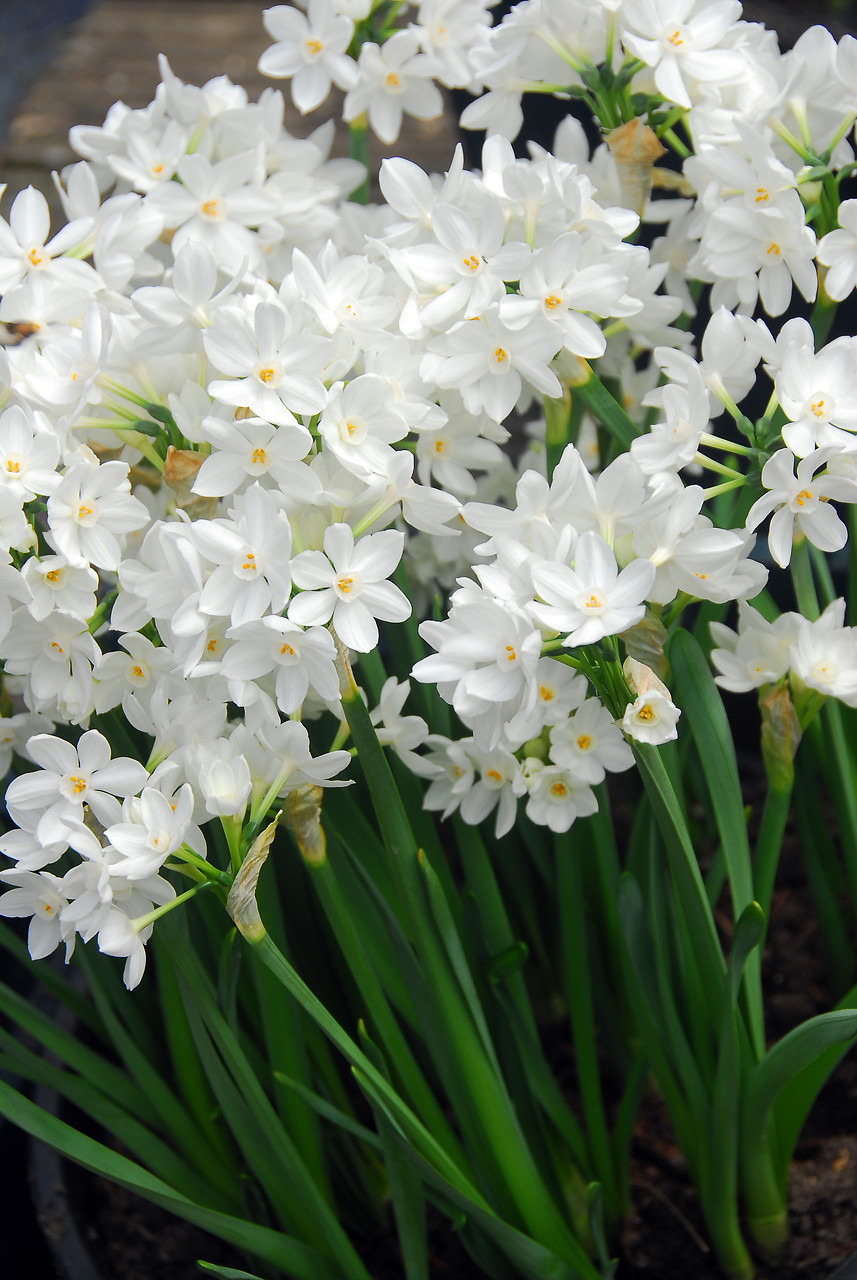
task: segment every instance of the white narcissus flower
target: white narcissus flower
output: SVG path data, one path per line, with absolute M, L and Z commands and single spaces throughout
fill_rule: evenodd
M 788 672 L 791 646 L 797 637 L 798 614 L 792 613 L 784 614 L 771 623 L 744 601 L 739 602 L 738 632 L 720 623 L 711 623 L 711 633 L 716 647 L 712 650 L 711 658 L 717 672 L 714 680 L 720 687 L 735 693 L 747 692 L 778 680 Z
M 63 893 L 61 878 L 47 871 L 10 870 L 0 874 L 0 879 L 16 886 L 0 896 L 0 915 L 13 918 L 31 917 L 28 932 L 27 945 L 32 960 L 43 959 L 52 953 L 60 942 L 65 942 L 67 962 L 73 951 L 75 939 L 74 927 L 62 922 L 62 911 L 68 902 Z
M 554 725 L 550 732 L 551 749 L 550 753 L 551 761 L 584 783 L 595 785 L 604 780 L 606 770 L 617 772 L 632 767 L 633 755 L 609 713 L 598 698 L 590 697 L 564 722 Z
M 631 54 L 653 68 L 656 87 L 665 98 L 687 108 L 692 106 L 690 90 L 696 81 L 728 83 L 737 79 L 745 67 L 744 57 L 736 50 L 719 47 L 740 18 L 741 7 L 737 0 L 650 0 L 627 0 L 620 10 L 622 26 L 620 33 L 622 43 Z
M 229 636 L 234 641 L 223 657 L 220 668 L 229 684 L 230 698 L 244 706 L 258 698 L 258 681 L 272 671 L 276 673 L 274 683 L 277 705 L 288 716 L 298 711 L 311 688 L 325 701 L 335 701 L 339 694 L 339 682 L 334 663 L 335 645 L 329 632 L 319 626 L 305 630 L 292 621 L 275 615 L 267 616 L 230 629 Z
M 306 15 L 291 5 L 278 5 L 264 11 L 263 20 L 266 29 L 277 43 L 265 50 L 259 59 L 258 68 L 265 75 L 275 78 L 291 78 L 291 93 L 294 104 L 303 114 L 312 111 L 326 100 L 333 82 L 341 89 L 349 89 L 356 79 L 356 64 L 346 53 L 354 32 L 354 21 L 338 10 L 332 0 L 309 0 Z
M 39 813 L 36 835 L 48 842 L 63 838 L 65 820 L 82 822 L 84 805 L 88 806 L 102 823 L 115 821 L 120 807 L 115 797 L 125 797 L 138 793 L 149 777 L 143 764 L 128 757 L 111 758 L 110 744 L 102 734 L 91 729 L 82 735 L 76 747 L 60 738 L 45 734 L 36 735 L 28 744 L 28 754 L 40 769 L 15 778 L 7 788 L 6 801 L 9 814 L 18 825 L 24 825 L 28 813 Z
M 564 634 L 563 645 L 570 646 L 592 644 L 609 635 L 621 633 L 642 620 L 645 612 L 645 601 L 655 580 L 655 567 L 649 559 L 636 558 L 620 572 L 612 549 L 600 535 L 590 531 L 580 536 L 575 553 L 573 569 L 559 563 L 544 562 L 533 568 L 533 582 L 543 603 L 537 602 L 531 606 L 532 615 L 544 626 Z
M 574 770 L 552 765 L 546 765 L 539 768 L 532 768 L 528 780 L 528 799 L 526 807 L 527 818 L 559 834 L 568 830 L 576 819 L 596 813 L 598 807 L 597 800 L 591 788 Z
M 428 724 L 417 715 L 402 716 L 401 712 L 410 691 L 410 682 L 406 680 L 399 683 L 393 675 L 388 678 L 382 688 L 378 705 L 369 712 L 380 743 L 393 749 L 405 765 L 418 776 L 434 777 L 441 771 L 440 766 L 423 756 L 418 755 L 415 749 L 425 744 L 429 736 Z
M 395 32 L 382 46 L 366 42 L 361 49 L 356 82 L 347 94 L 343 108 L 343 118 L 350 123 L 365 112 L 372 129 L 383 142 L 391 144 L 398 138 L 404 112 L 422 119 L 435 118 L 443 112 L 443 97 L 431 78 L 440 67 L 433 57 L 419 53 L 420 37 L 417 31 L 409 29 Z
M 824 552 L 840 550 L 848 539 L 848 530 L 828 500 L 857 502 L 857 482 L 842 476 L 815 474 L 840 452 L 836 446 L 816 450 L 799 461 L 795 472 L 795 458 L 789 449 L 780 450 L 769 458 L 762 469 L 761 483 L 769 492 L 761 496 L 752 506 L 746 518 L 746 529 L 754 530 L 769 513 L 773 512 L 769 526 L 768 543 L 771 554 L 776 563 L 784 568 L 789 565 L 796 522 L 800 532 L 814 545 Z
M 668 689 L 649 667 L 629 656 L 624 663 L 623 670 L 630 687 L 638 696 L 627 706 L 620 725 L 628 738 L 655 746 L 676 739 L 678 734 L 676 725 L 681 713 L 673 701 Z
M 484 314 L 461 322 L 446 334 L 432 340 L 420 366 L 421 377 L 443 388 L 458 388 L 468 412 L 477 414 L 483 411 L 496 422 L 502 422 L 515 407 L 526 380 L 544 395 L 561 396 L 561 384 L 549 366 L 560 345 L 555 326 L 541 317 L 534 317 L 522 328 L 513 328 L 505 321 L 506 311 L 502 300 Z
M 857 629 L 844 626 L 845 600 L 840 598 L 832 601 L 818 620 L 810 621 L 798 615 L 797 634 L 790 650 L 791 672 L 805 685 L 826 696 L 835 697 L 852 707 L 857 706 Z
M 369 652 L 377 645 L 379 636 L 376 620 L 399 622 L 410 616 L 411 605 L 401 591 L 387 580 L 400 562 L 405 536 L 396 530 L 386 530 L 360 538 L 356 543 L 350 525 L 335 522 L 324 531 L 324 553 L 314 550 L 299 553 L 292 562 L 292 577 L 301 592 L 291 600 L 288 613 L 289 619 L 303 625 L 323 625 L 331 620 L 335 632 L 346 646 L 360 652 Z
M 153 787 L 145 787 L 138 799 L 127 801 L 123 807 L 123 821 L 105 828 L 104 837 L 121 856 L 111 869 L 130 880 L 140 880 L 156 874 L 168 856 L 187 843 L 201 856 L 205 856 L 205 843 L 201 833 L 192 823 L 194 798 L 190 785 L 185 783 L 171 799 Z
M 55 609 L 80 620 L 88 620 L 96 608 L 96 593 L 99 583 L 97 574 L 87 565 L 70 565 L 64 557 L 47 555 L 40 558 L 32 557 L 22 567 L 22 577 L 32 593 L 32 599 L 27 606 L 31 616 L 38 620 L 43 620 Z
M 843 301 L 857 285 L 857 199 L 845 200 L 839 205 L 838 214 L 839 228 L 827 233 L 818 243 L 817 257 L 819 262 L 828 268 L 824 278 L 824 291 L 835 301 Z
M 0 294 L 8 294 L 25 279 L 39 276 L 52 283 L 91 293 L 99 286 L 98 278 L 92 267 L 76 258 L 60 256 L 78 247 L 88 234 L 92 224 L 91 218 L 77 219 L 67 224 L 46 244 L 50 229 L 50 216 L 48 203 L 43 193 L 30 186 L 18 194 L 13 202 L 8 223 L 0 218 Z
M 47 514 L 49 529 L 46 540 L 74 566 L 86 566 L 89 562 L 99 568 L 114 570 L 118 568 L 125 535 L 150 523 L 149 512 L 140 501 L 131 495 L 128 464 L 120 461 L 109 461 L 99 464 L 75 456 L 57 487 L 48 499 Z

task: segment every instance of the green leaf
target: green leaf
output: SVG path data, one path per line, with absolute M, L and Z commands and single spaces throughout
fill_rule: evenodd
M 342 1129 L 375 1148 L 380 1147 L 380 1140 L 377 1135 L 315 1092 L 280 1072 L 274 1072 L 274 1077 L 278 1082 L 294 1092 L 320 1115 Z
M 717 1027 L 722 993 L 722 977 L 725 966 L 716 929 L 691 838 L 675 791 L 657 748 L 644 743 L 635 743 L 631 745 L 661 833 L 677 891 L 678 902 L 685 917 L 690 935 L 693 939 L 709 1017 Z
M 4 1081 L 0 1080 L 0 1113 L 33 1137 L 47 1144 L 75 1163 L 136 1193 L 241 1249 L 258 1256 L 297 1280 L 341 1280 L 341 1275 L 321 1254 L 289 1236 L 196 1204 L 135 1163 L 76 1130 L 20 1095 Z
M 811 1018 L 790 1032 L 772 1047 L 751 1074 L 745 1094 L 745 1124 L 756 1131 L 766 1121 L 782 1090 L 802 1071 L 828 1050 L 854 1040 L 857 1035 L 857 1009 L 839 1009 Z M 789 1130 L 787 1118 L 783 1116 L 789 1159 L 793 1144 L 788 1144 Z
M 223 1280 L 263 1280 L 263 1278 L 253 1273 L 200 1260 L 197 1260 L 196 1265 L 201 1270 L 219 1277 Z
M 479 1224 L 486 1233 L 520 1269 L 521 1276 L 527 1280 L 600 1280 L 599 1273 L 579 1247 L 579 1261 L 576 1267 L 565 1262 L 536 1241 L 520 1232 L 496 1216 L 484 1201 L 471 1199 L 467 1194 L 447 1181 L 439 1171 L 425 1161 L 409 1142 L 406 1134 L 400 1129 L 375 1085 L 357 1070 L 354 1076 L 379 1107 L 385 1110 L 408 1156 L 416 1165 L 426 1180 Z
M 708 662 L 699 645 L 690 633 L 682 630 L 673 635 L 668 651 L 676 700 L 684 712 L 683 725 L 687 725 L 693 737 L 710 798 L 710 810 L 716 823 L 724 853 L 735 918 L 739 917 L 754 896 L 753 873 L 743 799 L 731 731 L 722 701 Z M 759 960 L 758 955 L 749 962 L 746 988 L 751 1037 L 758 1057 L 764 1052 L 764 1024 L 761 995 Z

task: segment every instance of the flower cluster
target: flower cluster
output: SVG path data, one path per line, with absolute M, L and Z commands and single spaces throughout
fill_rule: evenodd
M 226 841 L 233 871 L 269 809 L 302 786 L 336 786 L 349 760 L 339 704 L 343 665 L 379 647 L 379 624 L 403 622 L 438 591 L 449 596 L 449 616 L 418 628 L 435 653 L 416 663 L 414 678 L 437 687 L 466 731 L 457 740 L 402 712 L 409 685 L 392 678 L 371 711 L 382 740 L 428 782 L 426 806 L 508 831 L 522 798 L 530 819 L 561 832 L 596 806 L 593 786 L 633 761 L 628 740 L 657 744 L 677 735 L 662 643 L 687 602 L 752 600 L 767 578 L 751 551 L 767 516 L 772 560 L 786 566 L 796 539 L 833 552 L 848 535 L 833 505 L 857 499 L 855 338 L 817 345 L 822 321 L 791 320 L 774 333 L 751 309 L 779 316 L 796 288 L 825 306 L 854 286 L 853 200 L 835 217 L 837 183 L 852 161 L 854 43 L 811 33 L 786 57 L 733 4 L 527 0 L 493 28 L 485 4 L 425 0 L 407 27 L 367 1 L 315 0 L 268 10 L 263 71 L 290 80 L 300 110 L 318 107 L 333 85 L 346 92 L 345 119 L 394 139 L 404 111 L 423 117 L 440 109 L 438 82 L 488 90 L 465 112 L 465 124 L 491 123 L 478 173 L 466 170 L 460 147 L 441 177 L 403 159 L 386 160 L 379 177 L 384 204 L 361 208 L 345 198 L 366 176 L 358 161 L 330 159 L 332 124 L 299 141 L 285 131 L 283 95 L 267 89 L 257 104 L 222 76 L 198 89 L 180 82 L 164 60 L 156 99 L 143 111 L 115 105 L 102 127 L 72 130 L 80 160 L 56 180 L 69 223 L 52 237 L 46 199 L 32 188 L 17 195 L 0 227 L 0 317 L 10 337 L 0 352 L 0 653 L 7 687 L 26 707 L 5 719 L 7 745 L 39 770 L 11 783 L 6 912 L 34 914 L 36 952 L 79 935 L 128 958 L 128 981 L 139 981 L 151 917 L 174 893 L 160 872 L 181 862 L 207 876 L 206 822 Z M 851 700 L 847 678 L 813 676 L 807 664 L 833 623 L 794 624 L 775 668 L 758 656 L 774 642 L 746 610 L 737 642 L 720 639 L 722 680 L 745 681 L 732 667 L 798 672 L 805 685 Z M 590 100 L 608 137 L 592 156 L 582 130 L 569 118 L 550 152 L 513 153 L 522 92 L 556 86 Z M 713 312 L 696 352 L 683 320 L 696 310 L 686 277 L 710 283 Z M 652 199 L 662 148 L 644 113 L 685 160 L 665 199 Z M 755 425 L 742 412 L 762 364 L 773 386 L 765 416 Z M 140 763 L 104 755 L 111 726 L 140 745 Z M 504 449 L 515 414 L 529 443 L 513 465 Z M 753 487 L 759 497 L 726 513 L 714 500 Z M 642 220 L 666 227 L 651 251 L 636 240 Z M 84 731 L 76 750 L 51 732 L 59 724 Z M 50 870 L 70 849 L 82 860 L 61 876 Z M 606 425 L 626 449 L 608 463 Z M 715 471 L 718 485 L 697 484 L 701 467 Z

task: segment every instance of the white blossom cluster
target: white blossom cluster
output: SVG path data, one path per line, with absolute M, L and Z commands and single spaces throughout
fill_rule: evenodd
M 209 848 L 225 839 L 234 868 L 243 836 L 300 788 L 346 785 L 340 698 L 343 657 L 373 652 L 384 624 L 427 615 L 438 588 L 451 590 L 449 617 L 419 626 L 433 651 L 413 671 L 453 706 L 465 736 L 445 739 L 404 710 L 408 681 L 388 680 L 371 714 L 383 742 L 428 783 L 426 806 L 507 832 L 522 801 L 531 820 L 561 832 L 596 806 L 593 786 L 633 761 L 627 739 L 655 743 L 675 737 L 679 711 L 634 636 L 688 600 L 752 600 L 767 574 L 750 553 L 767 516 L 772 559 L 787 565 L 796 536 L 827 552 L 842 547 L 848 533 L 831 503 L 857 499 L 855 338 L 818 349 L 807 321 L 788 321 L 777 334 L 748 315 L 758 295 L 771 314 L 823 264 L 833 298 L 857 281 L 852 201 L 819 245 L 806 224 L 810 186 L 784 158 L 792 133 L 848 163 L 847 42 L 830 53 L 810 106 L 806 51 L 785 59 L 730 1 L 659 0 L 524 2 L 494 29 L 482 3 L 422 3 L 413 22 L 374 44 L 370 0 L 310 0 L 303 10 L 280 5 L 265 14 L 275 42 L 260 64 L 272 75 L 290 76 L 297 106 L 310 111 L 334 85 L 346 90 L 346 116 L 394 137 L 403 110 L 428 115 L 440 83 L 488 86 L 492 126 L 529 83 L 583 84 L 596 62 L 635 58 L 628 86 L 684 108 L 695 145 L 678 198 L 639 204 L 670 227 L 652 252 L 634 240 L 640 223 L 609 152 L 590 154 L 581 130 L 569 120 L 553 149 L 520 160 L 500 133 L 488 136 L 479 173 L 465 170 L 460 148 L 441 177 L 401 158 L 385 162 L 379 180 L 385 204 L 363 207 L 344 199 L 365 177 L 361 164 L 329 158 L 332 124 L 299 141 L 285 132 L 283 95 L 268 89 L 257 104 L 222 76 L 197 89 L 178 81 L 165 62 L 154 102 L 138 112 L 116 104 L 102 127 L 72 130 L 80 161 L 56 179 L 69 223 L 52 238 L 46 199 L 31 188 L 16 196 L 0 231 L 0 511 L 0 648 L 5 690 L 20 699 L 2 721 L 4 770 L 14 750 L 36 767 L 10 783 L 1 914 L 30 916 L 33 955 L 82 939 L 126 960 L 126 983 L 139 982 L 153 919 L 176 896 L 163 868 L 209 869 Z M 589 362 L 619 393 L 637 438 L 600 472 L 595 423 L 588 417 L 547 480 L 543 412 L 589 378 Z M 705 512 L 700 466 L 762 491 L 739 528 L 719 528 Z M 738 423 L 761 362 L 772 384 L 766 437 L 741 446 L 712 425 L 725 412 Z M 679 315 L 694 310 L 687 278 L 711 279 L 716 306 L 696 357 Z M 841 608 L 788 642 L 789 664 L 811 688 L 799 656 L 816 634 L 850 654 Z M 778 237 L 783 250 L 754 265 L 735 238 L 745 225 Z M 512 411 L 529 417 L 530 445 L 514 465 L 505 451 Z M 756 467 L 755 478 L 711 458 L 712 449 Z M 823 691 L 851 699 L 845 677 Z

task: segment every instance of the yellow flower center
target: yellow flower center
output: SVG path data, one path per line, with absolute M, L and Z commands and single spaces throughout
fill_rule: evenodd
M 494 355 L 495 360 L 498 364 L 502 364 L 507 358 L 507 353 L 502 347 L 498 346 L 495 350 Z
M 468 257 L 463 258 L 463 264 L 472 271 L 476 271 L 479 266 L 479 259 L 476 255 L 472 254 Z
M 87 784 L 85 779 L 70 774 L 69 781 L 72 785 L 72 790 L 75 795 L 78 795 L 86 789 Z
M 802 507 L 806 501 L 810 501 L 813 495 L 810 489 L 803 489 L 800 493 L 795 496 L 795 502 Z
M 562 301 L 559 296 L 552 294 L 544 299 L 545 305 L 552 310 L 560 306 Z
M 576 740 L 578 748 L 582 751 L 587 751 L 591 745 L 591 739 L 589 735 L 585 734 L 580 734 Z
M 267 466 L 267 455 L 264 448 L 258 448 L 253 451 L 251 460 L 253 465 Z
M 818 418 L 820 418 L 824 415 L 825 399 L 821 398 L 811 403 L 811 413 Z
M 771 242 L 766 250 L 766 255 L 778 258 L 781 254 L 781 247 L 775 242 Z
M 353 577 L 341 577 L 336 584 L 339 590 L 345 594 L 349 594 L 354 581 Z
M 514 647 L 510 645 L 506 645 L 505 649 L 507 660 L 511 662 L 516 660 L 517 655 Z

